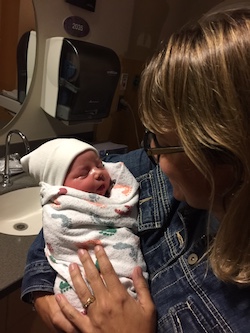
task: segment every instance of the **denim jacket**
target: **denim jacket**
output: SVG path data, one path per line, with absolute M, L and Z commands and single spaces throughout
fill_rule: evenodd
M 176 332 L 180 333 L 223 332 L 244 333 L 250 331 L 250 289 L 224 283 L 216 278 L 210 268 L 206 255 L 208 236 L 206 235 L 208 216 L 207 212 L 190 208 L 184 203 L 176 201 L 172 195 L 172 188 L 167 178 L 158 167 L 152 169 L 149 160 L 143 150 L 137 150 L 124 155 L 108 155 L 105 160 L 113 162 L 123 161 L 137 179 L 140 185 L 140 193 L 138 226 L 142 250 L 148 267 L 150 290 L 157 309 L 158 319 L 158 333 Z M 33 291 L 44 291 L 53 293 L 53 284 L 55 277 L 55 273 L 46 260 L 43 252 L 44 244 L 42 230 L 29 250 L 22 286 L 22 299 L 26 302 L 31 302 L 31 296 Z M 217 226 L 217 221 L 210 221 L 211 238 L 214 234 Z

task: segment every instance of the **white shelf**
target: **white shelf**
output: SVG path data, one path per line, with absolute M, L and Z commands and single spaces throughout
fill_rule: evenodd
M 1 94 L 0 95 L 0 106 L 16 114 L 17 113 L 18 113 L 22 106 L 20 102 L 16 100 L 5 96 Z

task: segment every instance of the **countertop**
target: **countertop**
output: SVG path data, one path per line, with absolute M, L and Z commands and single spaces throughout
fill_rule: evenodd
M 0 267 L 1 271 L 0 276 L 0 298 L 6 296 L 9 292 L 13 291 L 20 286 L 23 275 L 26 262 L 27 253 L 30 246 L 36 237 L 37 236 L 14 236 L 0 233 Z M 0 185 L 0 200 L 2 194 L 10 191 L 15 190 L 26 187 L 37 186 L 37 183 L 28 175 L 22 172 L 21 174 L 10 177 L 13 180 L 14 184 L 9 187 L 5 188 Z M 0 176 L 0 183 L 1 181 L 1 174 Z

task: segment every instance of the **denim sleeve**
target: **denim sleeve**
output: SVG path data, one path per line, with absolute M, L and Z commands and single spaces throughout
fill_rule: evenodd
M 114 154 L 108 155 L 103 158 L 104 161 L 109 162 L 119 162 L 119 161 L 123 162 L 130 171 L 134 176 L 136 178 L 137 178 L 149 172 L 154 166 L 143 149 L 138 149 L 125 154 Z
M 42 229 L 31 246 L 28 252 L 25 270 L 22 282 L 21 291 L 21 299 L 26 302 L 31 303 L 32 299 L 32 292 L 37 291 L 42 291 L 50 293 L 53 293 L 53 289 L 54 281 L 56 276 L 56 272 L 52 269 L 47 260 L 44 253 L 44 241 Z M 104 160 L 107 162 L 115 162 L 122 161 L 136 178 L 148 172 L 153 166 L 143 149 L 137 149 L 139 150 L 132 151 L 126 154 L 113 154 L 105 156 Z
M 50 293 L 53 293 L 53 289 L 54 281 L 56 276 L 56 272 L 52 269 L 47 260 L 44 253 L 44 243 L 43 232 L 42 229 L 32 244 L 29 250 L 26 263 L 21 289 L 21 298 L 24 302 L 31 303 L 32 301 L 32 293 L 36 291 L 42 291 Z

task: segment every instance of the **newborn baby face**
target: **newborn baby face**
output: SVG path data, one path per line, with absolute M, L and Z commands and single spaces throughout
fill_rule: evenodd
M 102 195 L 104 196 L 107 192 L 109 188 L 111 183 L 111 179 L 108 172 L 104 166 L 101 160 L 94 150 L 88 150 L 78 155 L 72 163 L 67 173 L 64 183 L 64 185 L 70 187 L 87 192 Z

